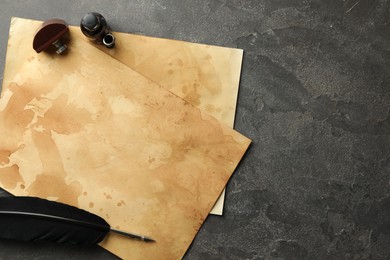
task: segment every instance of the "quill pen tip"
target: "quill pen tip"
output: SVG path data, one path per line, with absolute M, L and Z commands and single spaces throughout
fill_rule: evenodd
M 141 240 L 147 242 L 156 242 L 155 240 L 147 236 L 135 234 L 134 233 L 130 233 L 115 229 L 111 228 L 110 231 L 117 234 L 131 238 Z
M 149 237 L 145 236 L 144 236 L 143 239 L 143 241 L 148 242 L 157 242 L 153 239 Z

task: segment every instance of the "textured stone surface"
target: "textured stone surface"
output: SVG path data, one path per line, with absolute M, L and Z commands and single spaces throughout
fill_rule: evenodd
M 10 15 L 43 20 L 58 16 L 76 25 L 84 13 L 94 10 L 102 12 L 116 30 L 245 49 L 243 69 L 235 128 L 255 141 L 228 186 L 224 217 L 210 216 L 202 228 L 186 256 L 187 259 L 383 259 L 390 258 L 390 21 L 390 0 L 262 0 L 242 1 L 236 0 L 96 1 L 8 1 L 1 2 L 0 15 L 0 58 L 3 68 Z M 35 246 L 1 240 L 0 245 L 0 259 L 51 259 L 55 258 L 76 259 L 90 256 L 97 259 L 116 259 L 99 249 L 82 249 L 75 247 Z

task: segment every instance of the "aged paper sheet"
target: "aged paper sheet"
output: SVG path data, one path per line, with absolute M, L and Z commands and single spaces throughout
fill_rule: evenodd
M 115 49 L 108 49 L 90 42 L 84 37 L 78 27 L 70 26 L 71 34 L 79 36 L 83 40 L 100 49 L 131 68 L 181 97 L 185 100 L 208 113 L 227 125 L 233 128 L 241 68 L 243 51 L 239 49 L 228 48 L 164 39 L 121 33 L 114 33 L 117 39 Z M 34 52 L 32 48 L 32 41 L 35 31 L 30 28 L 37 28 L 43 22 L 19 18 L 13 18 L 11 22 L 3 85 L 3 89 L 6 88 L 24 62 Z M 219 215 L 223 214 L 224 191 L 210 213 Z
M 86 209 L 105 218 L 113 227 L 127 231 L 148 235 L 156 239 L 157 243 L 148 244 L 112 235 L 100 245 L 124 259 L 178 259 L 183 256 L 249 145 L 250 140 L 172 93 L 74 35 L 70 39 L 71 50 L 64 56 L 31 53 L 4 90 L 0 102 L 0 133 L 3 138 L 0 144 L 0 184 L 7 190 L 16 195 L 37 196 L 63 202 Z

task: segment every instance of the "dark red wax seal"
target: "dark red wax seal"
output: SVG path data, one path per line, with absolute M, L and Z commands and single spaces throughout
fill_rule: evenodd
M 57 19 L 52 19 L 44 22 L 38 29 L 34 37 L 33 43 L 33 47 L 36 52 L 39 53 L 44 50 L 48 48 L 52 43 L 57 49 L 57 53 L 59 54 L 66 50 L 67 46 L 59 41 L 60 38 L 69 31 L 68 25 L 63 20 Z

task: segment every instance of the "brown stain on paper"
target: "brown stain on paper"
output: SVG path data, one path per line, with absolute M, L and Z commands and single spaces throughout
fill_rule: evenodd
M 9 161 L 9 157 L 12 153 L 12 152 L 5 150 L 1 150 L 0 153 L 0 163 L 3 164 L 8 164 L 10 160 Z
M 23 135 L 28 125 L 32 120 L 34 116 L 33 112 L 24 108 L 34 97 L 33 93 L 25 90 L 20 85 L 13 83 L 9 85 L 9 90 L 12 94 L 5 107 L 0 113 L 0 119 L 2 122 L 0 129 L 0 133 L 3 137 L 0 146 L 1 151 L 0 156 L 0 180 L 1 183 L 5 189 L 12 189 L 16 188 L 18 183 L 23 183 L 24 181 L 22 176 L 19 171 L 19 168 L 17 164 L 9 165 L 11 155 L 23 147 L 18 143 L 23 139 Z
M 8 167 L 2 168 L 0 168 L 0 182 L 6 190 L 7 189 L 12 189 L 16 188 L 17 184 L 24 181 L 23 180 L 23 179 L 19 172 L 19 168 L 17 165 L 13 165 Z
M 61 157 L 57 147 L 52 138 L 50 131 L 46 130 L 42 132 L 33 132 L 33 138 L 35 145 L 39 152 L 41 164 L 42 162 L 43 172 L 39 175 L 36 178 L 26 191 L 36 194 L 36 196 L 44 198 L 53 197 L 58 198 L 59 201 L 77 206 L 79 197 L 82 193 L 82 187 L 80 183 L 76 181 L 74 181 L 68 184 L 65 180 L 67 174 L 64 169 Z
M 28 125 L 32 121 L 34 116 L 34 112 L 25 109 L 26 105 L 30 102 L 37 96 L 32 92 L 13 82 L 9 87 L 9 89 L 12 93 L 12 95 L 4 110 L 0 114 L 2 120 L 4 125 L 3 131 L 8 132 L 10 136 L 15 138 L 15 143 L 19 138 L 20 140 Z M 13 144 L 16 145 L 16 143 Z
M 188 102 L 198 107 L 209 102 L 208 100 L 212 100 L 222 92 L 222 84 L 216 69 L 212 62 L 212 57 L 209 55 L 203 56 L 198 54 L 194 55 L 193 51 L 185 46 L 181 45 L 173 45 L 163 51 L 157 53 L 157 56 L 151 56 L 144 60 L 134 68 L 143 75 L 149 78 L 167 88 Z M 164 70 L 160 68 L 169 68 Z
M 63 133 L 70 133 L 73 131 L 80 131 L 81 122 L 88 122 L 82 111 L 74 109 L 73 115 L 71 109 L 63 110 L 63 108 L 70 108 L 66 104 L 66 99 L 63 95 L 57 100 L 63 114 L 55 110 L 48 110 L 48 117 L 38 118 L 38 124 L 32 124 L 34 117 L 34 112 L 26 107 L 35 99 L 39 100 L 43 94 L 47 93 L 49 88 L 43 86 L 42 88 L 34 88 L 28 87 L 29 81 L 24 84 L 20 85 L 13 83 L 8 88 L 12 94 L 4 110 L 0 112 L 0 117 L 3 121 L 4 126 L 0 129 L 3 135 L 9 137 L 3 140 L 2 146 L 12 148 L 8 150 L 1 150 L 0 155 L 0 162 L 4 165 L 10 162 L 10 156 L 19 149 L 24 148 L 19 143 L 29 126 L 33 127 L 37 125 Z M 52 197 L 56 197 L 73 205 L 77 205 L 81 187 L 76 181 L 66 184 L 64 179 L 67 175 L 62 166 L 62 159 L 59 154 L 50 132 L 46 130 L 39 132 L 32 130 L 32 135 L 40 155 L 42 165 L 44 170 L 41 175 L 36 176 L 35 180 L 27 188 L 27 192 L 38 191 L 36 196 L 45 198 Z M 0 167 L 0 181 L 5 189 L 14 189 L 18 183 L 23 183 L 24 181 L 17 165 Z M 51 124 L 53 117 L 64 119 L 65 124 L 59 123 Z M 76 122 L 72 122 L 72 118 L 77 118 L 81 120 Z M 63 189 L 58 189 L 58 186 L 64 186 L 68 187 Z M 26 186 L 22 184 L 19 187 L 23 190 Z M 34 61 L 31 58 L 30 62 Z
M 32 129 L 32 136 L 39 154 L 43 170 L 27 188 L 27 192 L 34 192 L 37 196 L 45 198 L 54 197 L 61 201 L 74 205 L 78 205 L 78 198 L 81 194 L 82 187 L 76 180 L 69 183 L 65 182 L 66 173 L 63 167 L 62 159 L 53 139 L 50 131 L 54 131 L 61 134 L 69 134 L 81 131 L 84 124 L 90 122 L 90 116 L 85 109 L 76 108 L 73 104 L 68 104 L 68 100 L 65 95 L 61 95 L 57 99 L 52 101 L 54 105 L 45 113 L 44 117 L 39 117 L 36 123 L 31 125 Z M 11 85 L 9 89 L 12 91 L 12 95 L 3 113 L 6 123 L 6 129 L 12 130 L 12 134 L 21 139 L 23 134 L 27 130 L 27 126 L 31 124 L 35 113 L 25 107 L 34 99 L 39 100 L 43 94 L 49 92 L 48 84 L 43 84 L 39 86 L 42 88 L 32 88 L 27 85 L 34 86 L 34 82 L 27 82 L 22 86 L 15 84 Z M 11 170 L 6 168 L 2 169 L 4 177 L 9 181 L 3 183 L 10 185 L 11 180 L 15 180 L 12 185 L 15 187 L 17 178 L 18 182 L 23 181 L 20 174 L 16 175 L 17 170 L 15 167 Z M 3 161 L 8 154 L 3 151 Z M 39 127 L 41 130 L 35 130 L 34 127 Z M 60 189 L 57 187 L 65 187 Z
M 91 122 L 91 115 L 86 109 L 77 107 L 75 104 L 69 103 L 68 98 L 66 95 L 63 94 L 53 101 L 53 106 L 45 113 L 44 117 L 39 118 L 37 125 L 42 125 L 46 129 L 50 129 L 56 133 L 68 135 L 68 134 L 80 132 L 84 129 L 85 125 Z

